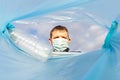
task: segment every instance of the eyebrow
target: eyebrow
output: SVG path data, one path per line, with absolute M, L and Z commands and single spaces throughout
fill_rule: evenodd
M 54 36 L 56 37 L 52 37 L 55 39 L 61 37 L 65 39 L 69 38 L 66 36 Z

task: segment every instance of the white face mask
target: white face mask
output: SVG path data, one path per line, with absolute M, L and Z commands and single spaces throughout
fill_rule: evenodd
M 58 52 L 66 52 L 66 49 L 69 49 L 68 46 L 69 48 L 67 39 L 61 38 L 55 38 L 57 39 L 53 39 L 53 51 Z

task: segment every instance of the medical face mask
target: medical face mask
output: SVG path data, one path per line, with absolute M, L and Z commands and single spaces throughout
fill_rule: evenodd
M 68 46 L 69 48 L 67 39 L 61 38 L 55 38 L 57 39 L 53 39 L 53 51 L 58 52 L 66 52 L 66 49 L 69 49 Z

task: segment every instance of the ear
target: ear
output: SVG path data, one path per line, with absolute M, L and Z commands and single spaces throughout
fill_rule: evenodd
M 68 40 L 68 43 L 72 42 L 71 41 L 70 37 Z
M 50 37 L 49 40 L 50 44 L 52 44 L 52 39 Z

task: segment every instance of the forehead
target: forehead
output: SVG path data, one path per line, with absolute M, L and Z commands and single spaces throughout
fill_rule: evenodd
M 59 35 L 68 36 L 68 32 L 65 30 L 55 30 L 52 32 L 52 36 L 58 35 L 57 36 Z

